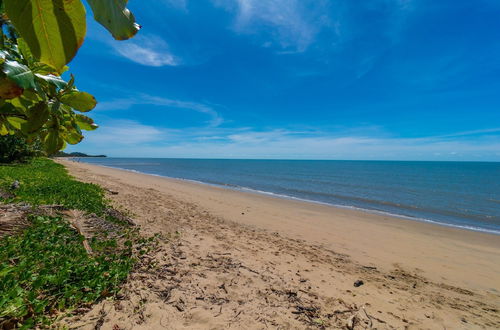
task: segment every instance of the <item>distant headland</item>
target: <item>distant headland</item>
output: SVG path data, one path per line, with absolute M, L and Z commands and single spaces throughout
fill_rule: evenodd
M 62 151 L 60 151 L 53 155 L 53 157 L 82 157 L 97 158 L 101 158 L 108 157 L 105 155 L 89 155 L 84 153 L 78 152 L 67 153 Z

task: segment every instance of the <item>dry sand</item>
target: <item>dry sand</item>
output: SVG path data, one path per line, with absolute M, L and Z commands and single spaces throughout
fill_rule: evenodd
M 119 301 L 104 301 L 86 313 L 67 321 L 71 327 L 86 329 L 241 329 L 368 328 L 451 329 L 500 328 L 500 236 L 485 234 L 350 210 L 235 191 L 178 180 L 146 175 L 65 160 L 60 160 L 75 177 L 83 181 L 96 183 L 117 194 L 108 194 L 115 207 L 132 214 L 145 234 L 161 233 L 165 238 L 157 250 L 146 258 L 124 287 L 124 294 Z M 364 284 L 355 288 L 354 282 L 362 280 Z

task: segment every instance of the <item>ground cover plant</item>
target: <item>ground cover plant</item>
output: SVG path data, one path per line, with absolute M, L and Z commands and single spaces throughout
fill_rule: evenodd
M 69 176 L 64 166 L 56 163 L 49 159 L 43 158 L 33 159 L 30 163 L 24 165 L 0 166 L 0 189 L 9 190 L 12 183 L 17 180 L 20 184 L 18 189 L 15 190 L 16 197 L 13 201 L 23 201 L 33 205 L 54 204 L 62 205 L 69 209 L 75 209 L 91 213 L 95 213 L 101 215 L 107 207 L 102 188 L 94 184 L 80 182 Z
M 120 228 L 111 235 L 107 232 L 100 232 L 88 241 L 92 250 L 91 255 L 83 245 L 84 238 L 65 217 L 43 214 L 44 205 L 58 205 L 69 210 L 78 210 L 82 214 L 102 214 L 109 207 L 101 187 L 77 181 L 69 176 L 65 168 L 49 159 L 36 159 L 26 164 L 0 166 L 0 190 L 14 192 L 2 202 L 24 202 L 34 206 L 33 210 L 26 220 L 29 225 L 21 232 L 11 235 L 0 236 L 0 330 L 19 327 L 32 328 L 36 326 L 49 325 L 60 317 L 77 308 L 87 306 L 101 299 L 112 296 L 118 292 L 121 284 L 127 277 L 139 255 L 143 252 L 150 240 L 139 237 L 137 230 L 114 224 L 114 228 Z M 19 188 L 11 191 L 11 186 L 14 181 L 19 181 Z
M 41 324 L 49 325 L 60 311 L 93 303 L 101 298 L 110 296 L 118 292 L 120 283 L 125 280 L 134 263 L 128 248 L 117 253 L 88 255 L 82 244 L 83 237 L 73 230 L 65 220 L 61 218 L 42 216 L 30 216 L 31 225 L 20 235 L 2 238 L 0 242 L 0 326 L 7 328 L 22 325 L 28 329 Z M 113 244 L 113 240 L 99 243 L 95 242 L 94 247 Z

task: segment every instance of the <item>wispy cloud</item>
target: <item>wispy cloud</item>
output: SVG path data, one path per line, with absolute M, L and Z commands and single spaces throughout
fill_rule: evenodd
M 475 130 L 467 131 L 463 131 L 450 134 L 442 135 L 438 136 L 438 138 L 444 138 L 459 137 L 463 137 L 479 135 L 487 135 L 496 133 L 500 133 L 500 127 L 498 128 L 494 128 Z
M 329 18 L 325 13 L 325 9 L 327 2 L 320 0 L 307 4 L 300 0 L 272 0 L 268 1 L 256 0 L 213 0 L 214 4 L 227 10 L 235 14 L 235 18 L 233 28 L 237 33 L 250 35 L 254 34 L 263 33 L 267 36 L 267 41 L 262 44 L 264 47 L 277 46 L 285 51 L 283 53 L 304 52 L 315 40 L 316 36 L 320 31 L 322 27 L 327 26 L 331 24 Z
M 169 6 L 183 11 L 187 11 L 187 5 L 188 1 L 186 0 L 160 0 L 164 3 Z
M 176 66 L 181 64 L 179 59 L 173 55 L 167 43 L 160 37 L 153 35 L 147 35 L 143 33 L 129 40 L 119 42 L 111 41 L 110 44 L 118 54 L 136 63 L 147 66 L 159 67 L 164 66 Z
M 221 7 L 234 14 L 233 30 L 240 34 L 262 36 L 258 39 L 264 47 L 277 47 L 282 49 L 276 53 L 283 54 L 302 53 L 314 45 L 321 34 L 322 42 L 321 48 L 338 49 L 342 44 L 359 38 L 360 33 L 379 34 L 383 36 L 391 35 L 393 39 L 398 39 L 400 29 L 408 15 L 416 8 L 415 0 L 381 0 L 378 4 L 381 9 L 380 15 L 387 16 L 387 21 L 392 23 L 381 26 L 366 25 L 365 22 L 359 22 L 359 10 L 372 10 L 378 6 L 372 3 L 342 2 L 338 1 L 316 0 L 212 0 L 215 6 Z M 330 37 L 325 39 L 326 34 Z M 353 23 L 353 18 L 357 19 Z
M 413 10 L 416 6 L 415 0 L 394 0 L 395 4 L 399 7 L 400 10 L 405 11 L 409 11 Z
M 96 110 L 101 111 L 127 109 L 135 105 L 147 105 L 158 106 L 188 110 L 190 110 L 205 114 L 211 118 L 207 122 L 210 127 L 214 127 L 218 126 L 224 122 L 223 118 L 211 105 L 202 103 L 172 99 L 144 94 L 139 94 L 126 98 L 116 99 L 99 103 L 99 104 Z

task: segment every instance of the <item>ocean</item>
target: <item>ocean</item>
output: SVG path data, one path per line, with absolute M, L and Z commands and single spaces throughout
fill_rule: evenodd
M 308 201 L 346 208 L 359 209 L 370 212 L 387 214 L 399 217 L 449 226 L 492 233 L 500 235 L 500 163 L 476 162 L 424 162 L 402 161 L 337 161 L 303 160 L 242 160 L 194 159 L 122 158 L 79 158 L 80 161 L 144 173 L 187 180 L 238 190 L 270 195 L 278 197 Z

